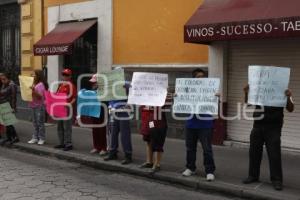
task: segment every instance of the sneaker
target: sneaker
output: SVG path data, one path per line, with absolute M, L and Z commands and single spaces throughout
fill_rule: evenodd
M 63 149 L 63 151 L 69 151 L 73 149 L 73 146 L 71 145 L 67 145 L 69 146 L 65 146 Z
M 130 158 L 125 158 L 121 163 L 122 165 L 126 165 L 132 163 L 132 159 Z
M 44 145 L 45 144 L 45 140 L 40 139 L 38 142 L 38 145 Z
M 210 174 L 212 173 L 206 175 L 206 180 L 209 181 L 214 181 L 215 179 L 215 178 L 214 174 Z
M 283 189 L 282 182 L 280 181 L 273 181 L 272 184 L 274 189 L 278 191 L 281 191 Z
M 151 168 L 150 174 L 153 174 L 151 175 L 155 174 L 155 173 L 160 171 L 161 170 L 160 166 L 153 166 L 153 168 Z
M 34 144 L 38 143 L 38 139 L 33 139 L 35 138 L 31 139 L 29 142 L 28 140 L 28 144 Z
M 18 143 L 20 141 L 18 137 L 16 137 L 12 139 L 9 144 L 12 145 L 15 143 Z
M 118 156 L 115 154 L 109 154 L 108 156 L 104 158 L 104 162 L 105 161 L 117 160 Z
M 183 176 L 188 177 L 196 174 L 196 172 L 189 169 L 186 169 L 182 174 Z
M 107 154 L 108 156 L 108 152 L 103 150 L 99 152 L 99 155 L 102 157 L 106 156 Z
M 93 154 L 98 153 L 100 152 L 96 149 L 92 149 L 90 152 L 90 154 Z
M 152 168 L 153 167 L 153 163 L 150 163 L 147 162 L 143 163 L 141 166 L 140 164 L 140 168 Z

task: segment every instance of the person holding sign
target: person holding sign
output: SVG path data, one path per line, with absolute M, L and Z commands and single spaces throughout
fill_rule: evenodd
M 167 134 L 167 129 L 168 129 L 166 116 L 165 112 L 162 112 L 162 107 L 143 106 L 140 107 L 141 113 L 141 125 L 140 134 L 143 135 L 143 139 L 147 144 L 146 150 L 147 152 L 147 158 L 146 162 L 141 165 L 140 168 L 151 168 L 151 173 L 154 173 L 160 171 L 160 163 L 164 149 L 164 145 Z M 167 102 L 171 101 L 170 94 L 168 99 L 167 97 Z M 155 155 L 156 152 L 156 157 Z
M 72 142 L 72 128 L 73 116 L 68 116 L 68 119 L 60 120 L 57 121 L 57 128 L 59 140 L 60 144 L 54 147 L 56 148 L 60 148 L 64 150 L 64 151 L 68 151 L 73 149 Z M 64 69 L 62 72 L 63 80 L 64 82 L 60 84 L 58 88 L 57 93 L 61 93 L 66 94 L 67 98 L 67 103 L 72 107 L 68 107 L 69 111 L 69 115 L 72 113 L 70 109 L 73 109 L 74 106 L 76 101 L 76 96 L 77 94 L 76 87 L 72 82 L 71 80 L 72 76 L 72 71 L 69 69 Z
M 198 115 L 193 115 L 186 123 L 186 169 L 182 174 L 182 175 L 187 177 L 192 175 L 196 173 L 196 156 L 198 139 L 201 142 L 203 150 L 204 164 L 206 175 L 207 181 L 213 181 L 215 178 L 214 174 L 215 168 L 215 164 L 213 156 L 212 144 L 213 128 L 214 123 L 213 116 L 206 114 L 202 114 Z M 193 78 L 206 78 L 206 73 L 201 69 L 195 69 L 192 73 Z
M 45 107 L 44 103 L 45 99 L 44 92 L 48 89 L 48 85 L 46 81 L 42 70 L 35 70 L 34 73 L 34 81 L 32 87 L 31 86 L 32 92 L 32 102 L 29 103 L 29 106 L 32 110 L 32 116 L 34 129 L 34 133 L 31 140 L 27 143 L 32 144 L 38 143 L 36 144 L 43 145 L 45 142 L 45 124 L 44 126 L 45 120 Z
M 97 110 L 97 114 L 93 113 L 89 113 L 89 117 L 87 114 L 82 114 L 83 108 L 85 108 L 84 103 L 80 104 L 81 103 L 80 98 L 91 98 L 90 96 L 86 96 L 78 94 L 78 100 L 77 102 L 81 110 L 78 107 L 77 113 L 81 115 L 82 116 L 77 116 L 77 118 L 81 118 L 82 121 L 87 121 L 87 123 L 92 123 L 93 148 L 90 152 L 92 154 L 98 154 L 101 156 L 106 156 L 107 154 L 107 140 L 106 135 L 107 131 L 107 127 L 105 123 L 105 114 L 104 108 L 101 104 L 97 98 L 97 92 L 96 92 L 98 88 L 97 79 L 97 74 L 94 74 L 89 81 L 91 85 L 91 90 L 89 90 L 89 92 L 93 92 L 95 98 L 89 99 L 90 101 L 89 103 L 93 102 L 93 105 L 91 105 L 90 109 Z M 86 92 L 88 91 L 86 90 L 82 90 Z M 79 93 L 81 92 L 83 91 L 79 91 Z
M 104 161 L 116 160 L 119 157 L 117 156 L 119 141 L 119 133 L 121 136 L 121 141 L 124 153 L 125 153 L 125 158 L 121 163 L 122 165 L 126 165 L 131 163 L 132 161 L 132 148 L 131 133 L 129 115 L 131 111 L 131 110 L 127 105 L 127 98 L 129 90 L 130 84 L 130 83 L 125 81 L 124 85 L 123 86 L 126 90 L 126 99 L 122 100 L 115 100 L 109 101 L 109 114 L 110 122 L 109 139 L 110 143 L 109 148 L 109 152 L 108 156 L 104 158 Z M 120 68 L 116 68 L 115 70 L 120 70 Z
M 5 130 L 5 125 L 4 127 L 1 123 L 0 126 L 0 140 L 2 140 L 2 134 L 3 134 Z M 2 73 L 0 73 L 0 89 L 2 87 L 1 78 L 2 78 L 4 74 Z
M 265 143 L 269 160 L 271 181 L 275 190 L 282 190 L 282 181 L 283 181 L 281 157 L 281 132 L 284 120 L 284 108 L 282 107 L 267 106 L 261 105 L 257 105 L 253 115 L 254 119 L 253 129 L 252 129 L 250 137 L 249 162 L 249 168 L 248 177 L 242 183 L 247 184 L 253 183 L 259 181 L 261 160 L 262 162 L 263 148 Z M 286 105 L 285 107 L 287 111 L 292 112 L 294 111 L 294 104 L 292 98 L 292 92 L 288 88 L 285 92 L 281 92 L 287 97 Z M 245 98 L 245 103 L 249 103 L 248 102 L 249 91 L 252 85 L 248 85 L 244 88 Z
M 11 80 L 10 79 L 10 75 L 6 73 L 4 74 L 2 74 L 1 79 L 0 98 L 0 104 L 10 103 L 8 104 L 12 107 L 12 112 L 15 113 L 16 111 L 17 91 L 17 87 L 13 81 Z M 19 139 L 15 129 L 13 125 L 7 125 L 6 128 L 7 139 L 1 141 L 1 143 L 2 145 L 8 142 L 11 144 L 18 142 L 19 142 Z

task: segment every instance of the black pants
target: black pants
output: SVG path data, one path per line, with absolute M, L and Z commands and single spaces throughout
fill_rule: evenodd
M 18 138 L 16 131 L 13 125 L 9 125 L 11 126 L 6 126 L 6 132 L 7 138 L 10 142 L 11 141 L 15 138 Z
M 267 152 L 269 160 L 270 175 L 271 181 L 278 181 L 282 182 L 283 177 L 282 176 L 281 152 L 281 132 L 282 126 L 266 126 L 260 125 L 258 126 L 254 126 L 250 136 L 250 145 L 249 156 L 250 160 L 249 165 L 249 176 L 256 178 L 259 178 L 260 174 L 260 168 L 263 152 L 263 145 L 266 145 Z
M 203 157 L 205 170 L 206 174 L 213 173 L 214 173 L 216 167 L 215 166 L 213 155 L 212 146 L 212 142 L 213 130 L 211 129 L 187 129 L 186 132 L 186 146 L 187 150 L 186 163 L 186 168 L 190 169 L 191 171 L 195 171 L 196 169 L 196 159 L 197 145 L 198 141 L 200 141 L 202 146 L 203 152 Z

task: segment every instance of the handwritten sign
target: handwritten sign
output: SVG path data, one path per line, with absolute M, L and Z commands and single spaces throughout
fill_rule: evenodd
M 150 73 L 135 72 L 133 75 L 132 81 L 132 85 L 129 91 L 128 104 L 142 105 L 151 106 L 163 106 L 165 103 L 166 98 L 167 94 L 168 82 L 168 74 Z
M 268 106 L 279 107 L 285 107 L 287 102 L 287 98 L 285 94 L 285 90 L 288 89 L 289 80 L 290 74 L 290 69 L 288 68 L 279 67 L 257 66 L 249 66 L 249 84 L 250 88 L 248 98 L 248 103 L 254 105 Z
M 0 104 L 0 124 L 6 126 L 14 125 L 17 121 L 15 114 L 14 114 L 12 109 L 9 103 L 8 102 L 6 103 Z
M 98 118 L 100 117 L 101 108 L 101 104 L 97 97 L 98 95 L 96 91 L 88 90 L 83 89 L 78 92 L 77 107 L 77 109 L 78 115 L 82 116 L 86 116 Z
M 31 102 L 32 100 L 32 90 L 31 88 L 33 84 L 34 78 L 29 76 L 19 76 L 19 78 L 21 94 L 22 99 L 25 101 Z
M 99 98 L 100 98 L 101 101 L 123 100 L 127 99 L 126 90 L 124 87 L 125 83 L 124 72 L 123 68 L 119 70 L 114 70 L 110 72 L 102 73 L 98 76 L 98 88 L 99 94 L 101 94 Z
M 174 97 L 173 111 L 174 113 L 197 114 L 209 114 L 214 115 L 218 113 L 218 97 L 216 97 L 216 93 L 218 93 L 220 84 L 220 80 L 215 78 L 181 78 L 176 80 L 176 90 L 175 88 L 176 97 Z
M 67 95 L 64 93 L 54 93 L 47 91 L 45 93 L 46 109 L 47 113 L 52 117 L 57 118 L 66 118 L 67 116 L 68 115 L 66 105 L 67 107 Z

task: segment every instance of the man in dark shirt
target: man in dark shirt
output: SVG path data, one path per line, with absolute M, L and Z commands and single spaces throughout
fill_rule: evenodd
M 281 152 L 281 132 L 283 124 L 284 114 L 284 108 L 282 107 L 257 106 L 253 115 L 254 119 L 254 123 L 250 138 L 249 163 L 249 173 L 248 178 L 243 181 L 244 184 L 248 184 L 253 183 L 259 181 L 260 169 L 263 151 L 263 146 L 265 143 L 267 151 L 269 160 L 271 181 L 275 190 L 282 190 L 282 175 Z M 286 108 L 289 112 L 293 112 L 294 108 L 294 104 L 292 98 L 292 93 L 289 89 L 284 92 L 287 97 L 287 103 Z M 247 104 L 248 100 L 249 85 L 244 88 L 245 96 L 245 101 Z

